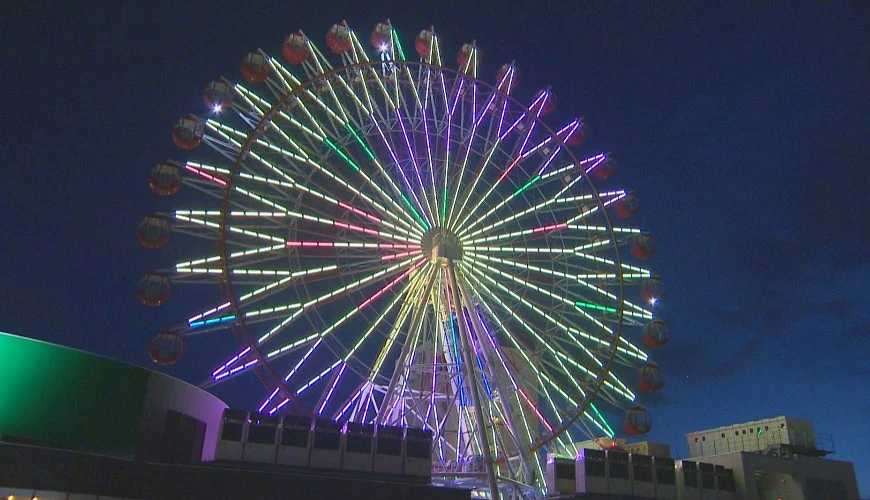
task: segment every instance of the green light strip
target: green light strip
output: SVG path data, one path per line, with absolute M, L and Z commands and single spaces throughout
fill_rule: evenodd
M 606 312 L 615 313 L 618 311 L 614 308 L 594 303 L 582 301 L 576 301 L 575 306 L 588 309 L 601 311 Z
M 350 157 L 349 157 L 328 138 L 324 137 L 323 139 L 325 144 L 338 154 L 341 158 L 345 160 L 351 168 L 355 171 L 359 171 L 360 169 Z
M 607 420 L 600 412 L 594 403 L 590 403 L 590 405 L 593 410 L 600 419 L 602 423 L 606 426 L 609 432 L 608 437 L 613 438 L 615 434 L 614 430 L 610 426 Z
M 395 46 L 398 50 L 400 58 L 403 61 L 407 60 L 406 59 L 405 55 L 400 42 L 398 34 L 395 29 L 392 29 L 392 36 L 395 43 Z
M 407 207 L 411 212 L 415 218 L 422 227 L 427 230 L 429 229 L 429 225 L 421 217 L 409 200 L 403 193 L 401 196 Z
M 540 175 L 537 175 L 533 177 L 514 193 L 512 196 L 516 196 L 522 193 L 530 187 L 541 178 Z
M 350 132 L 358 143 L 359 143 L 371 160 L 375 160 L 374 154 L 365 142 L 358 134 L 350 124 L 346 123 L 345 125 L 346 129 Z

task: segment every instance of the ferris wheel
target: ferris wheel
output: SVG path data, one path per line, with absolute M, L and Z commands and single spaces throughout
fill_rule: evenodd
M 613 218 L 628 219 L 639 209 L 633 194 L 609 185 L 616 163 L 608 154 L 580 154 L 587 129 L 579 117 L 552 129 L 542 118 L 555 108 L 555 93 L 549 88 L 519 98 L 519 71 L 513 63 L 503 65 L 489 84 L 479 73 L 480 52 L 475 42 L 462 45 L 453 68 L 434 29 L 420 31 L 412 59 L 389 22 L 378 23 L 365 44 L 347 23 L 336 24 L 326 33 L 326 52 L 300 30 L 284 40 L 280 59 L 260 50 L 247 55 L 240 66 L 244 82 L 219 79 L 205 87 L 205 113 L 180 118 L 172 130 L 172 141 L 191 158 L 157 163 L 148 183 L 160 198 L 175 195 L 183 185 L 195 204 L 144 217 L 136 235 L 144 248 L 161 248 L 173 233 L 184 235 L 191 255 L 168 269 L 144 274 L 137 292 L 144 305 L 157 306 L 168 300 L 171 285 L 215 286 L 223 299 L 203 305 L 184 321 L 155 335 L 149 353 L 156 364 L 175 364 L 185 347 L 231 333 L 239 347 L 209 367 L 206 386 L 254 373 L 266 387 L 258 411 L 265 413 L 309 413 L 339 421 L 420 427 L 433 432 L 433 476 L 476 487 L 490 497 L 517 485 L 537 493 L 543 488 L 545 453 L 574 455 L 576 440 L 647 432 L 652 424 L 636 393 L 658 390 L 663 384 L 660 370 L 640 345 L 653 349 L 668 342 L 668 326 L 652 312 L 662 292 L 659 278 L 642 263 L 656 251 L 652 235 L 629 224 L 613 224 Z M 624 414 L 623 428 L 613 429 L 607 416 Z

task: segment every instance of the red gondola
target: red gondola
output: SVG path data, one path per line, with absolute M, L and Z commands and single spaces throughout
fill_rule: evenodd
M 655 240 L 651 235 L 645 234 L 639 234 L 632 237 L 629 242 L 630 254 L 637 259 L 643 261 L 647 260 L 655 254 L 656 248 Z
M 432 45 L 433 35 L 432 31 L 423 29 L 418 35 L 415 41 L 415 48 L 419 56 L 425 60 L 429 56 Z
M 261 54 L 257 52 L 250 52 L 241 62 L 240 70 L 245 80 L 253 84 L 263 83 L 268 77 L 271 72 L 271 67 L 265 57 Z
M 176 194 L 180 190 L 182 177 L 181 176 L 180 165 L 172 161 L 157 163 L 152 169 L 148 182 L 150 190 L 157 196 L 168 196 Z
M 168 220 L 164 217 L 157 215 L 150 215 L 143 218 L 137 229 L 136 235 L 137 239 L 142 247 L 148 249 L 158 249 L 166 245 L 170 236 L 171 228 Z
M 349 28 L 344 24 L 334 24 L 327 33 L 326 38 L 326 43 L 329 49 L 336 55 L 340 55 L 351 49 L 352 43 Z
M 639 209 L 639 201 L 634 195 L 630 194 L 613 204 L 614 206 L 614 213 L 621 219 L 627 219 L 634 215 Z
M 668 326 L 662 319 L 656 319 L 649 322 L 644 328 L 643 342 L 647 347 L 654 348 L 664 345 L 670 340 L 670 335 Z
M 624 429 L 625 432 L 630 435 L 639 435 L 648 433 L 652 428 L 652 420 L 650 415 L 644 407 L 640 406 L 635 406 L 628 409 L 625 414 Z
M 171 286 L 169 278 L 162 274 L 154 272 L 147 272 L 140 278 L 137 289 L 137 296 L 144 305 L 154 307 L 161 305 L 168 299 L 171 290 Z
M 212 111 L 218 112 L 232 104 L 232 91 L 229 85 L 223 81 L 211 81 L 204 90 L 203 97 L 206 107 Z
M 192 116 L 180 118 L 172 129 L 172 139 L 176 146 L 184 150 L 193 150 L 201 144 L 204 132 L 204 126 L 201 120 Z
M 392 28 L 389 22 L 380 22 L 374 27 L 370 40 L 373 46 L 379 51 L 385 51 L 389 49 L 392 41 L 392 35 L 391 37 Z
M 288 62 L 295 65 L 304 62 L 310 56 L 310 50 L 305 36 L 300 33 L 295 33 L 288 36 L 282 44 L 282 57 Z
M 638 384 L 638 389 L 640 392 L 647 393 L 658 391 L 664 386 L 664 381 L 662 373 L 658 365 L 653 362 L 649 362 L 641 367 L 638 372 L 639 377 Z
M 183 338 L 179 333 L 167 330 L 165 330 L 154 336 L 150 342 L 148 350 L 149 356 L 154 363 L 160 365 L 173 365 L 178 361 L 183 353 Z

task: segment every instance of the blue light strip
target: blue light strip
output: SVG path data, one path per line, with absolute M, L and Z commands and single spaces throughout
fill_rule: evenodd
M 211 326 L 228 322 L 235 320 L 235 315 L 230 315 L 221 317 L 191 322 L 189 324 L 189 328 L 198 328 L 206 326 Z

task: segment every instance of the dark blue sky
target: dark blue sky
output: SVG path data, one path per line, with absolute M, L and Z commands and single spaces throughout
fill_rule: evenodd
M 467 40 L 478 39 L 490 79 L 501 63 L 516 59 L 527 91 L 551 84 L 559 99 L 555 120 L 582 112 L 592 130 L 588 151 L 611 151 L 620 158 L 622 184 L 637 190 L 643 206 L 640 222 L 657 235 L 660 250 L 654 264 L 669 285 L 664 314 L 673 326 L 674 340 L 656 356 L 668 375 L 668 390 L 652 402 L 656 426 L 651 438 L 675 444 L 677 455 L 685 451 L 683 432 L 784 413 L 813 420 L 820 435 L 834 435 L 837 457 L 855 461 L 861 487 L 870 492 L 870 311 L 866 297 L 870 272 L 870 222 L 867 216 L 870 185 L 870 9 L 865 2 L 804 2 L 784 8 L 762 8 L 759 2 L 704 2 L 689 7 L 677 2 L 537 2 L 470 6 L 446 1 L 420 8 L 415 2 L 247 2 L 226 3 L 146 2 L 102 3 L 77 11 L 59 3 L 5 2 L 0 13 L 0 88 L 3 98 L 0 143 L 3 179 L 0 183 L 0 329 L 83 348 L 145 365 L 144 347 L 153 332 L 199 300 L 180 293 L 167 311 L 145 310 L 133 298 L 133 284 L 142 271 L 161 264 L 161 258 L 139 250 L 132 233 L 141 216 L 158 208 L 144 182 L 152 163 L 176 154 L 167 131 L 178 115 L 201 110 L 200 88 L 220 74 L 236 78 L 238 60 L 253 47 L 276 51 L 284 35 L 301 27 L 314 38 L 343 17 L 364 33 L 380 19 L 389 16 L 408 44 L 419 29 L 433 23 L 451 51 Z M 175 373 L 198 381 L 203 359 L 217 354 L 220 348 L 200 345 Z M 223 394 L 231 400 L 242 392 L 236 387 Z

